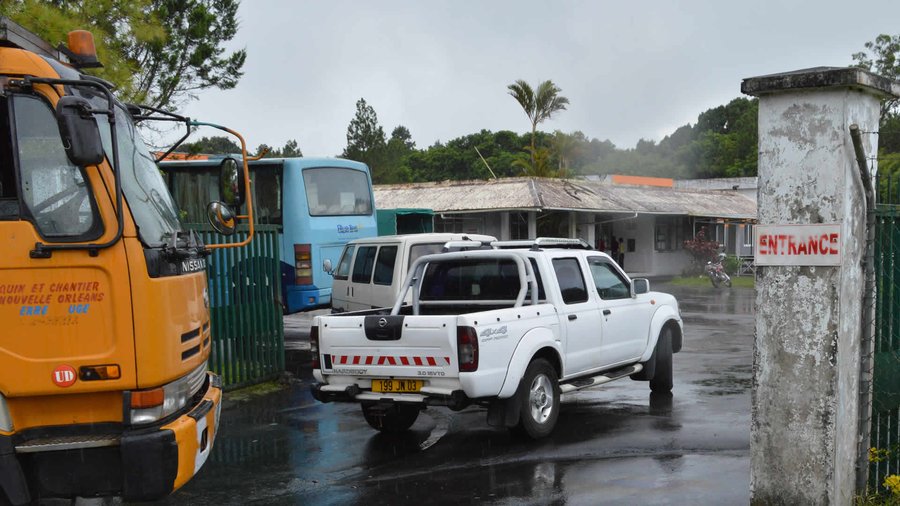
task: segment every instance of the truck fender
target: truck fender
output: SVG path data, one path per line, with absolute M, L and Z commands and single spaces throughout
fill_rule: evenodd
M 680 351 L 682 343 L 681 320 L 675 309 L 667 305 L 662 305 L 654 314 L 650 324 L 649 333 L 648 346 L 639 360 L 641 362 L 645 362 L 650 359 L 656 346 L 660 332 L 665 324 L 671 321 L 676 322 L 677 329 L 673 336 L 672 343 L 672 351 L 676 352 Z
M 558 368 L 561 377 L 563 374 L 562 345 L 551 330 L 546 327 L 540 327 L 528 331 L 519 341 L 507 367 L 507 373 L 498 395 L 500 399 L 512 397 L 516 392 L 526 369 L 532 360 L 539 352 L 550 354 L 550 362 Z

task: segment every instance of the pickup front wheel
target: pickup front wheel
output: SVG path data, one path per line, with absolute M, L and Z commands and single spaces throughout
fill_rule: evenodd
M 558 419 L 560 407 L 560 392 L 556 370 L 545 359 L 538 359 L 531 362 L 527 368 L 520 384 L 518 395 L 521 403 L 520 419 L 518 424 L 513 431 L 533 439 L 539 439 L 545 437 L 551 433 Z
M 650 379 L 650 387 L 652 392 L 671 392 L 673 385 L 673 362 L 672 339 L 673 330 L 668 324 L 661 330 L 655 350 L 655 370 L 652 379 Z
M 388 405 L 381 405 L 374 403 L 362 403 L 362 409 L 364 418 L 371 427 L 382 432 L 393 433 L 400 433 L 409 429 L 415 422 L 421 409 L 417 406 L 400 404 Z

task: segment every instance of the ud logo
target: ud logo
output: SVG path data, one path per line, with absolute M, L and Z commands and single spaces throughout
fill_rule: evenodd
M 54 368 L 52 375 L 52 379 L 55 384 L 60 387 L 68 387 L 74 384 L 76 380 L 76 374 L 75 369 L 67 365 L 62 365 Z
M 381 328 L 383 328 L 387 326 L 388 322 L 386 319 L 387 318 L 380 318 L 378 322 L 378 326 Z

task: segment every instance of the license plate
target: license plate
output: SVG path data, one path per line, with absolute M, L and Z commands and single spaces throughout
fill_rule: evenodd
M 386 392 L 401 393 L 419 392 L 423 384 L 422 380 L 390 379 L 392 380 L 372 380 L 372 391 L 386 393 Z

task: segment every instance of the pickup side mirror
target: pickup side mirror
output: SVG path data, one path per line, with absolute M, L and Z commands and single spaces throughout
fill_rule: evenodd
M 323 270 L 328 274 L 333 276 L 334 275 L 334 271 L 332 263 L 330 259 L 326 258 L 323 262 Z
M 649 280 L 645 278 L 637 278 L 632 280 L 632 284 L 633 294 L 636 295 L 647 293 L 650 291 Z
M 91 110 L 90 102 L 83 98 L 75 96 L 64 96 L 59 99 L 56 109 L 59 130 L 67 156 L 76 165 L 81 167 L 100 164 L 104 159 L 104 153 L 98 124 Z
M 220 195 L 225 204 L 239 209 L 244 202 L 245 198 L 244 189 L 244 180 L 243 167 L 233 158 L 224 158 L 220 165 L 220 175 L 219 179 L 220 191 Z

